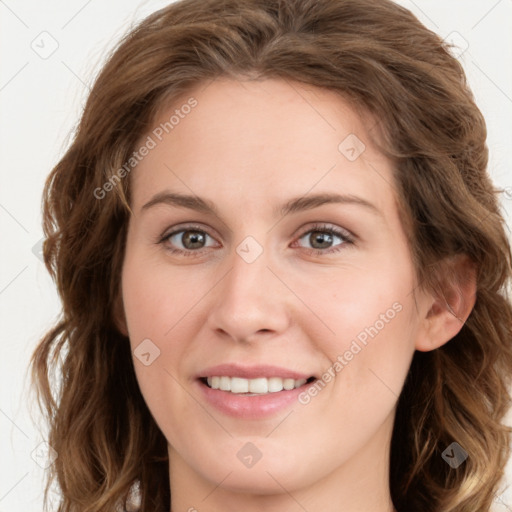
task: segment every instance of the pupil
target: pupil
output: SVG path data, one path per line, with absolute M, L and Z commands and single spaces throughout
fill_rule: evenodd
M 319 232 L 315 232 L 318 234 L 314 235 L 313 232 L 310 237 L 310 241 L 312 246 L 316 248 L 324 248 L 328 247 L 331 242 L 332 244 L 332 235 L 328 233 Z M 318 242 L 321 246 L 322 247 L 317 247 L 314 245 Z
M 190 248 L 194 248 L 201 247 L 201 244 L 204 243 L 204 235 L 196 231 L 186 231 L 182 237 L 182 242 L 185 247 Z M 189 246 L 192 245 L 192 247 Z
M 187 231 L 182 238 L 182 244 L 188 248 L 196 248 L 201 246 L 204 242 L 204 238 L 203 234 L 196 231 Z M 315 232 L 318 234 L 310 234 L 310 241 L 313 247 L 318 248 L 325 248 L 329 246 L 332 242 L 332 235 L 328 233 L 320 232 Z

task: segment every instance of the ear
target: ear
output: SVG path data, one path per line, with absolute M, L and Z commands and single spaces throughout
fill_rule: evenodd
M 119 290 L 114 301 L 113 312 L 112 311 L 114 323 L 119 332 L 126 337 L 129 336 L 122 298 L 122 292 Z
M 441 263 L 440 270 L 436 275 L 437 285 L 435 291 L 428 294 L 425 308 L 421 308 L 423 316 L 416 342 L 416 349 L 425 352 L 439 348 L 453 338 L 459 332 L 469 316 L 476 302 L 476 265 L 465 255 L 458 255 Z

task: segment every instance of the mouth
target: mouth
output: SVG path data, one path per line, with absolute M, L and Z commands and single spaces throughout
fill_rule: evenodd
M 302 378 L 298 379 L 278 377 L 258 377 L 249 379 L 240 377 L 220 376 L 203 377 L 199 379 L 204 385 L 213 390 L 218 390 L 238 395 L 247 396 L 257 396 L 268 395 L 285 391 L 289 391 L 303 387 L 308 385 L 315 381 L 316 377 Z
M 311 374 L 284 367 L 269 365 L 241 365 L 237 363 L 226 363 L 205 369 L 196 376 L 196 383 L 200 390 L 200 394 L 207 405 L 228 416 L 243 420 L 264 420 L 293 407 L 310 384 L 318 380 Z

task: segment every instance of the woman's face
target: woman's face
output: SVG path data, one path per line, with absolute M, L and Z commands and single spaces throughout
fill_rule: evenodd
M 395 407 L 405 379 L 429 304 L 414 293 L 415 273 L 396 204 L 392 164 L 373 148 L 367 135 L 373 123 L 361 121 L 348 102 L 327 91 L 279 80 L 245 81 L 217 80 L 184 96 L 155 123 L 154 129 L 141 139 L 140 161 L 131 174 L 133 216 L 130 220 L 122 279 L 124 310 L 139 386 L 150 410 L 169 443 L 171 474 L 183 475 L 210 491 L 222 481 L 215 492 L 244 491 L 258 494 L 292 492 L 325 482 L 337 475 L 368 483 L 374 474 L 386 474 Z

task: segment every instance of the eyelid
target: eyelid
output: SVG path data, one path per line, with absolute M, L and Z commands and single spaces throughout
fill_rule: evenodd
M 207 234 L 211 237 L 214 238 L 210 232 L 210 230 L 214 232 L 217 237 L 218 233 L 209 226 L 204 226 L 194 222 L 190 223 L 184 222 L 185 223 L 180 223 L 169 228 L 165 230 L 163 234 L 159 236 L 160 240 L 168 237 L 181 231 L 189 231 L 187 230 L 193 231 L 195 230 L 203 232 Z
M 311 255 L 326 257 L 337 254 L 340 251 L 346 250 L 348 246 L 354 246 L 357 237 L 346 229 L 339 226 L 328 223 L 317 222 L 312 225 L 302 228 L 301 232 L 295 239 L 292 246 L 293 247 L 297 246 L 301 239 L 309 233 L 315 232 L 315 231 L 329 234 L 340 239 L 341 243 L 328 248 L 322 249 L 304 247 L 300 247 L 305 251 Z
M 348 244 L 352 246 L 357 238 L 351 231 L 331 223 L 315 221 L 311 224 L 301 227 L 298 234 L 291 235 L 295 238 L 293 244 L 295 244 L 308 233 L 315 231 L 330 233 L 340 238 L 343 242 L 330 248 L 324 249 L 320 249 L 300 247 L 306 251 L 320 255 L 329 255 L 337 252 L 343 246 Z M 196 223 L 180 223 L 159 237 L 157 243 L 165 244 L 171 237 L 181 232 L 188 231 L 199 231 L 216 241 L 216 237 L 209 233 L 210 227 L 206 228 Z M 207 250 L 212 248 L 210 247 L 193 250 L 191 249 L 167 248 L 172 253 L 180 254 L 188 256 L 200 256 Z
M 300 228 L 291 236 L 299 238 L 310 231 L 314 230 L 325 231 L 329 230 L 338 231 L 348 239 L 353 240 L 357 238 L 353 233 L 345 228 L 326 222 L 316 221 Z M 159 241 L 181 231 L 194 230 L 204 232 L 213 238 L 215 238 L 208 231 L 211 227 L 204 228 L 206 227 L 196 223 L 189 224 L 185 222 L 172 227 L 172 231 L 165 230 L 163 234 L 158 237 Z
M 356 235 L 347 229 L 337 225 L 327 222 L 316 221 L 302 228 L 298 231 L 299 235 L 293 235 L 299 238 L 308 232 L 317 230 L 320 231 L 331 231 L 339 233 L 339 235 L 343 235 L 343 237 L 351 241 L 355 241 Z

